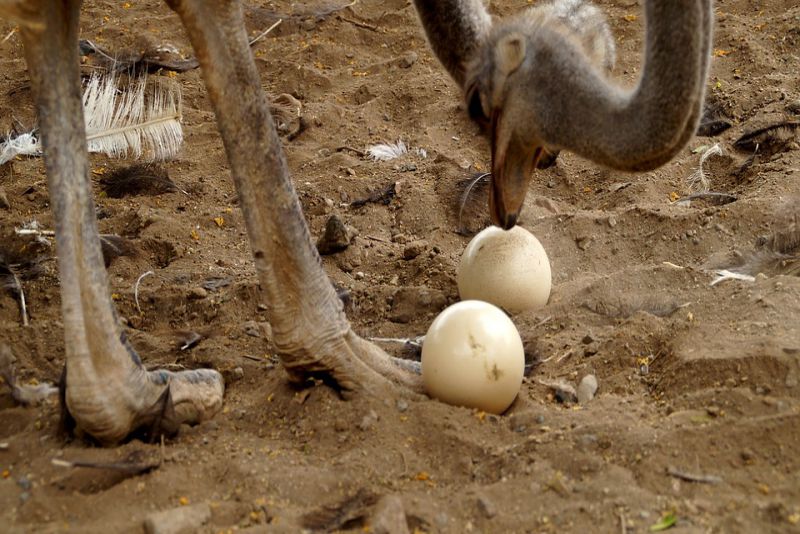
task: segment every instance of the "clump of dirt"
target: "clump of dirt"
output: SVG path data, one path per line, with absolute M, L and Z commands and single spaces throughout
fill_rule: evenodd
M 131 163 L 91 156 L 101 233 L 124 237 L 137 253 L 116 257 L 108 267 L 117 309 L 146 365 L 179 368 L 211 365 L 229 381 L 224 414 L 161 445 L 134 441 L 116 449 L 100 449 L 57 437 L 58 409 L 53 403 L 18 408 L 5 384 L 0 386 L 0 522 L 8 532 L 138 532 L 153 511 L 204 505 L 200 531 L 296 531 L 302 526 L 356 531 L 397 516 L 409 529 L 430 532 L 644 532 L 673 516 L 682 532 L 800 532 L 800 280 L 793 271 L 771 268 L 750 281 L 728 280 L 711 286 L 715 270 L 735 265 L 793 224 L 800 201 L 800 151 L 790 126 L 770 148 L 734 141 L 762 127 L 800 119 L 800 7 L 793 1 L 719 0 L 709 92 L 715 103 L 712 120 L 732 125 L 707 129 L 713 137 L 696 137 L 675 161 L 653 172 L 634 175 L 605 170 L 564 152 L 551 169 L 537 171 L 520 223 L 539 237 L 551 259 L 555 285 L 547 308 L 515 316 L 532 366 L 518 399 L 505 416 L 491 416 L 426 400 L 363 397 L 344 402 L 324 384 L 291 389 L 273 355 L 242 219 L 214 120 L 197 69 L 171 75 L 183 88 L 185 146 L 163 171 L 175 185 L 144 195 L 103 195 L 103 178 Z M 486 224 L 485 207 L 472 206 L 458 217 L 464 182 L 490 166 L 488 145 L 463 109 L 460 93 L 429 51 L 413 8 L 407 1 L 364 1 L 351 5 L 245 1 L 248 30 L 254 38 L 281 17 L 284 22 L 252 46 L 266 91 L 301 102 L 304 126 L 283 139 L 293 177 L 314 236 L 319 238 L 332 214 L 355 233 L 346 249 L 323 258 L 329 275 L 348 297 L 348 316 L 364 337 L 413 337 L 424 333 L 436 313 L 457 299 L 455 268 L 471 232 Z M 36 246 L 36 274 L 22 279 L 31 326 L 22 327 L 17 291 L 0 290 L 0 340 L 15 352 L 17 380 L 57 382 L 64 362 L 56 263 L 45 239 Z M 88 0 L 83 9 L 81 35 L 104 50 L 141 50 L 169 44 L 185 57 L 193 56 L 176 17 L 157 2 Z M 41 228 L 53 229 L 42 159 L 23 157 L 0 168 L 0 226 L 6 247 L 20 256 L 27 242 L 12 231 L 35 219 Z M 0 133 L 36 125 L 20 40 L 14 33 L 0 44 Z M 640 71 L 643 18 L 637 3 L 602 1 L 620 50 L 614 78 L 631 85 Z M 689 180 L 703 153 L 718 142 L 723 151 L 706 166 L 709 191 L 734 196 L 728 203 L 676 201 L 695 192 Z M 560 402 L 550 385 L 561 380 L 575 385 L 588 373 L 599 379 L 597 397 L 584 407 Z M 158 467 L 143 472 L 56 466 L 54 459 L 116 464 L 143 457 Z M 399 140 L 419 149 L 392 161 L 377 162 L 365 157 L 368 145 Z M 497 15 L 514 14 L 525 2 L 492 2 Z M 355 202 L 389 190 L 378 202 Z M 0 21 L 0 39 L 14 29 Z

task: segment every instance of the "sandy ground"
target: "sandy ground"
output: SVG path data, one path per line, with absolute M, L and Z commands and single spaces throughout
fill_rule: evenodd
M 141 532 L 145 517 L 155 511 L 198 505 L 211 511 L 202 532 L 295 532 L 304 524 L 327 530 L 369 531 L 380 507 L 403 507 L 409 529 L 430 532 L 647 532 L 668 513 L 677 517 L 673 532 L 800 532 L 800 278 L 796 277 L 798 247 L 785 236 L 800 211 L 798 131 L 800 116 L 800 7 L 796 0 L 719 0 L 709 98 L 732 127 L 716 137 L 695 137 L 675 161 L 654 172 L 637 175 L 608 171 L 568 154 L 534 179 L 520 223 L 540 238 L 553 264 L 554 288 L 547 308 L 516 316 L 532 369 L 513 408 L 500 418 L 428 401 L 366 398 L 344 401 L 324 385 L 300 391 L 289 388 L 272 352 L 243 225 L 221 144 L 197 69 L 174 76 L 183 90 L 185 145 L 179 157 L 165 165 L 173 181 L 186 191 L 116 199 L 100 194 L 99 180 L 129 162 L 92 157 L 101 231 L 126 237 L 137 254 L 112 261 L 109 271 L 118 310 L 128 323 L 128 335 L 148 366 L 216 367 L 229 381 L 224 413 L 160 446 L 135 441 L 111 450 L 57 438 L 58 406 L 15 407 L 6 387 L 0 385 L 0 528 L 5 532 Z M 253 47 L 266 91 L 300 99 L 308 129 L 283 144 L 313 234 L 320 235 L 330 214 L 337 214 L 360 234 L 346 251 L 324 258 L 325 268 L 336 283 L 350 291 L 349 318 L 363 336 L 403 337 L 421 335 L 437 312 L 457 300 L 454 269 L 469 238 L 457 230 L 486 225 L 485 192 L 478 192 L 458 223 L 459 182 L 490 165 L 488 144 L 466 117 L 458 90 L 431 55 L 409 2 L 364 0 L 343 11 L 334 2 L 281 2 L 246 2 L 248 30 L 255 36 L 280 17 L 285 22 Z M 0 292 L 0 341 L 12 346 L 22 380 L 57 381 L 64 361 L 56 262 L 47 259 L 36 276 L 22 280 L 32 324 L 22 327 L 18 303 L 11 292 Z M 156 1 L 109 2 L 86 1 L 81 35 L 112 51 L 138 50 L 165 43 L 191 54 L 177 19 Z M 0 210 L 0 243 L 7 250 L 40 250 L 13 234 L 13 228 L 33 220 L 52 228 L 42 160 L 17 159 L 0 169 L 0 186 L 10 206 Z M 20 41 L 16 33 L 0 44 L 0 132 L 36 124 Z M 639 1 L 602 1 L 620 50 L 614 78 L 631 85 L 638 75 L 643 30 Z M 724 206 L 702 199 L 685 206 L 672 201 L 692 193 L 688 180 L 704 151 L 717 142 L 724 154 L 708 158 L 705 167 L 711 190 L 735 196 Z M 143 475 L 53 466 L 50 460 L 116 461 L 131 456 L 162 459 L 161 466 Z M 590 372 L 599 378 L 598 396 L 584 407 L 560 401 L 546 383 L 575 382 Z M 360 155 L 368 145 L 401 139 L 428 152 L 378 164 Z M 796 124 L 759 140 L 759 152 L 733 146 L 743 133 L 782 121 Z M 711 287 L 715 269 L 750 262 L 755 281 L 725 281 Z M 348 205 L 393 183 L 397 193 L 388 204 Z M 526 1 L 493 1 L 494 13 L 513 14 Z M 192 350 L 178 350 L 190 331 L 204 336 Z M 141 313 L 134 303 L 134 283 L 148 269 L 140 289 Z M 416 258 L 403 258 L 409 243 L 420 240 Z M 768 247 L 783 240 L 783 262 Z M 0 22 L 0 39 L 14 28 Z

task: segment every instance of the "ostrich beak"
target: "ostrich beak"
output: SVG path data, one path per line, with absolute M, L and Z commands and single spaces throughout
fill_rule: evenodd
M 515 135 L 499 135 L 496 120 L 492 128 L 492 184 L 490 195 L 489 205 L 492 222 L 496 225 L 507 230 L 515 226 L 524 202 L 532 172 L 537 166 L 545 151 L 543 146 L 531 146 L 519 141 Z

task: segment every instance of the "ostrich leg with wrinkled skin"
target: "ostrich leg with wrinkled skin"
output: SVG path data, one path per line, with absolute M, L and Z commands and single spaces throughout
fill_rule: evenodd
M 141 428 L 172 433 L 183 423 L 194 423 L 210 417 L 221 408 L 224 387 L 221 374 L 205 369 L 175 373 L 164 371 L 147 372 L 119 329 L 111 301 L 101 252 L 89 179 L 89 169 L 81 97 L 77 40 L 79 1 L 27 3 L 25 7 L 35 12 L 35 21 L 21 26 L 26 58 L 36 96 L 52 209 L 54 214 L 65 340 L 65 407 L 80 429 L 102 443 L 116 443 Z
M 352 331 L 343 310 L 343 306 L 322 267 L 319 256 L 313 244 L 289 175 L 285 159 L 253 58 L 249 48 L 240 3 L 233 1 L 206 2 L 187 0 L 172 0 L 167 2 L 181 18 L 197 55 L 206 87 L 216 115 L 245 219 L 258 277 L 265 294 L 274 343 L 284 367 L 293 379 L 301 380 L 309 373 L 326 372 L 345 390 L 370 389 L 389 385 L 387 378 L 421 390 L 419 376 L 408 375 L 399 369 L 383 351 L 359 338 Z

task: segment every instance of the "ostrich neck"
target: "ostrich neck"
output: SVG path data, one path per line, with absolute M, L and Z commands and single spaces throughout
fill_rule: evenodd
M 431 46 L 438 58 L 458 84 L 463 87 L 465 79 L 465 62 L 471 57 L 474 51 L 484 40 L 488 34 L 491 26 L 491 19 L 481 0 L 415 0 L 414 3 Z
M 630 91 L 623 90 L 609 83 L 574 47 L 545 44 L 528 60 L 536 63 L 526 71 L 533 78 L 521 86 L 536 87 L 537 99 L 529 99 L 535 122 L 540 128 L 539 136 L 547 142 L 613 168 L 632 171 L 651 169 L 668 161 L 682 146 L 685 130 L 694 128 L 697 117 L 696 108 L 702 105 L 711 31 L 711 0 L 648 0 L 645 4 L 646 28 L 646 49 L 642 75 L 636 87 Z

